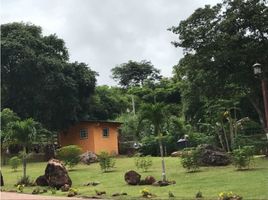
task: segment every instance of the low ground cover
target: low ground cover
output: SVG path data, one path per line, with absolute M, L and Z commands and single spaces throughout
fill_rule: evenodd
M 102 172 L 98 163 L 87 165 L 78 164 L 69 174 L 73 182 L 72 188 L 76 188 L 81 196 L 91 196 L 96 195 L 96 191 L 106 191 L 106 198 L 111 198 L 116 199 L 111 194 L 125 192 L 129 195 L 122 198 L 138 198 L 142 196 L 140 191 L 146 188 L 159 199 L 168 199 L 170 191 L 177 199 L 195 199 L 196 192 L 201 191 L 202 195 L 205 199 L 217 199 L 219 193 L 231 191 L 244 197 L 243 199 L 267 199 L 268 195 L 267 185 L 268 186 L 268 158 L 254 158 L 254 169 L 237 171 L 233 165 L 222 167 L 201 167 L 198 172 L 192 173 L 187 173 L 181 166 L 179 158 L 166 158 L 167 174 L 168 180 L 175 180 L 176 184 L 165 187 L 147 186 L 130 186 L 125 183 L 124 178 L 124 173 L 132 168 L 141 174 L 143 178 L 148 175 L 154 176 L 157 180 L 161 180 L 161 159 L 153 156 L 152 160 L 153 164 L 149 171 L 145 172 L 136 169 L 134 158 L 117 158 L 115 167 L 112 172 L 104 173 Z M 2 189 L 9 190 L 16 190 L 15 183 L 22 174 L 21 166 L 15 173 L 10 166 L 3 166 L 1 170 L 4 177 L 5 185 Z M 31 179 L 35 179 L 40 175 L 44 174 L 46 162 L 40 163 L 30 163 L 27 167 Z M 84 186 L 86 183 L 97 181 L 101 183 L 96 186 Z M 31 193 L 35 187 L 25 187 L 23 192 L 27 193 Z M 66 196 L 67 194 L 57 190 L 55 195 L 60 196 Z M 45 195 L 52 194 L 49 190 Z

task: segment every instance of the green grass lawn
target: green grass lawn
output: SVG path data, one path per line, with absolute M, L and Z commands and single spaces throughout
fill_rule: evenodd
M 95 195 L 95 190 L 106 191 L 106 195 L 105 198 L 111 198 L 115 199 L 115 197 L 111 197 L 113 193 L 127 192 L 129 198 L 137 198 L 141 197 L 140 190 L 146 187 L 151 193 L 155 194 L 157 199 L 168 199 L 168 192 L 171 191 L 177 199 L 194 199 L 195 195 L 200 190 L 205 198 L 206 199 L 217 199 L 219 193 L 224 191 L 228 192 L 231 191 L 244 197 L 244 199 L 268 199 L 268 158 L 255 158 L 253 169 L 244 171 L 236 171 L 233 165 L 225 167 L 202 167 L 199 172 L 193 173 L 186 173 L 184 169 L 181 167 L 179 158 L 172 158 L 170 157 L 165 159 L 166 161 L 167 175 L 168 180 L 175 180 L 177 184 L 164 187 L 148 186 L 130 186 L 125 183 L 124 178 L 124 173 L 128 170 L 135 169 L 134 158 L 118 158 L 116 161 L 116 167 L 113 172 L 106 173 L 102 173 L 98 163 L 90 165 L 77 165 L 69 174 L 73 182 L 73 187 L 78 189 L 80 196 L 91 196 Z M 13 172 L 10 166 L 3 166 L 2 171 L 5 183 L 5 190 L 15 189 L 14 185 L 19 177 L 23 174 L 21 167 L 17 172 Z M 29 163 L 27 167 L 27 172 L 31 179 L 36 179 L 39 175 L 43 175 L 47 163 Z M 153 166 L 149 172 L 138 171 L 142 176 L 143 178 L 148 175 L 154 176 L 157 180 L 161 180 L 161 159 L 156 157 L 157 158 L 153 158 Z M 98 181 L 101 183 L 97 186 L 82 186 L 85 184 L 93 181 Z M 27 187 L 24 191 L 25 192 L 30 194 L 34 187 Z M 62 195 L 66 196 L 66 193 L 58 191 L 56 195 Z M 51 194 L 49 191 L 46 195 Z M 123 199 L 126 199 L 125 195 Z

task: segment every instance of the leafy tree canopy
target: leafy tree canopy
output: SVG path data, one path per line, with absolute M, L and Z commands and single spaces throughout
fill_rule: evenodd
M 261 113 L 260 83 L 254 76 L 252 66 L 255 62 L 260 62 L 265 70 L 268 65 L 268 9 L 266 0 L 226 0 L 222 3 L 212 7 L 208 6 L 196 10 L 192 15 L 175 27 L 169 28 L 173 33 L 179 35 L 179 41 L 172 42 L 177 47 L 183 47 L 185 55 L 174 69 L 176 79 L 182 83 L 182 91 L 184 100 L 192 105 L 197 107 L 209 98 L 218 98 L 229 99 L 235 96 L 245 97 L 249 99 L 262 120 L 263 113 Z M 192 107 L 193 111 L 197 109 Z
M 2 71 L 1 75 L 2 81 L 2 94 L 1 99 L 3 108 L 10 108 L 22 118 L 27 118 L 31 117 L 45 125 L 45 127 L 51 130 L 58 130 L 86 116 L 88 110 L 90 97 L 94 91 L 97 73 L 93 71 L 84 63 L 70 63 L 68 60 L 68 52 L 64 42 L 55 35 L 43 36 L 41 27 L 30 24 L 20 23 L 1 24 L 1 48 Z
M 113 68 L 112 71 L 112 76 L 114 80 L 118 81 L 120 86 L 125 87 L 136 86 L 140 86 L 144 84 L 145 80 L 158 80 L 162 77 L 159 75 L 160 71 L 158 69 L 154 68 L 151 62 L 149 61 L 144 60 L 140 62 L 132 61 L 131 60 L 127 63 L 124 63 L 120 65 Z

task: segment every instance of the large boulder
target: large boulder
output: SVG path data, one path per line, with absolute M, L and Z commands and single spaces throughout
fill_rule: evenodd
M 45 176 L 48 182 L 48 185 L 55 188 L 59 189 L 66 184 L 70 186 L 72 185 L 72 182 L 65 167 L 64 166 L 59 160 L 55 159 L 51 159 L 48 163 L 45 170 Z
M 88 151 L 89 152 L 86 152 L 80 155 L 80 161 L 85 164 L 89 164 L 94 163 L 98 161 L 98 158 L 96 154 L 92 152 Z
M 36 179 L 35 183 L 39 186 L 48 186 L 59 189 L 63 186 L 67 186 L 71 187 L 72 183 L 72 182 L 65 167 L 64 166 L 60 161 L 55 159 L 51 159 L 48 163 L 45 170 L 45 175 L 40 176 Z
M 126 182 L 130 185 L 138 185 L 140 182 L 141 175 L 136 172 L 137 171 L 131 170 L 127 172 L 126 172 L 124 177 Z
M 36 185 L 41 186 L 48 186 L 48 182 L 45 176 L 46 175 L 41 175 L 43 176 L 39 176 L 36 180 L 36 182 L 35 180 Z
M 4 186 L 4 182 L 1 170 L 0 172 L 1 176 L 0 179 L 0 183 L 1 181 L 0 186 Z
M 226 152 L 219 148 L 211 145 L 205 144 L 203 145 L 201 145 L 198 147 L 200 151 L 200 156 L 199 161 L 201 165 L 206 166 L 225 166 L 231 163 L 231 159 L 229 155 Z

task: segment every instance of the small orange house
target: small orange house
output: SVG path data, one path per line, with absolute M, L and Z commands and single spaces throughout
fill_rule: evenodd
M 59 142 L 60 146 L 77 145 L 81 147 L 83 152 L 89 151 L 93 152 L 97 154 L 101 152 L 101 151 L 105 151 L 111 154 L 118 154 L 118 129 L 122 123 L 117 122 L 101 121 L 92 121 L 82 121 L 70 127 L 66 130 L 59 133 Z

